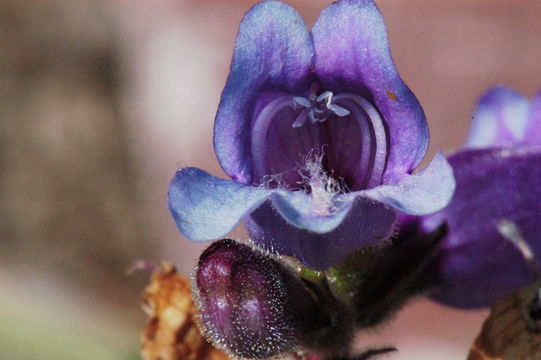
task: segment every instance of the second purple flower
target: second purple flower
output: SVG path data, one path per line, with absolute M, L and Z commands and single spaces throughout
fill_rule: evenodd
M 395 228 L 396 212 L 418 215 L 430 214 L 446 206 L 453 194 L 455 183 L 451 167 L 440 152 L 423 171 L 413 173 L 425 155 L 429 136 L 425 117 L 418 101 L 399 76 L 390 55 L 385 25 L 375 4 L 368 0 L 341 0 L 326 7 L 310 33 L 301 17 L 288 5 L 275 1 L 265 1 L 254 6 L 242 20 L 236 42 L 229 76 L 223 92 L 215 123 L 214 140 L 216 154 L 222 167 L 232 180 L 218 179 L 197 168 L 185 168 L 178 171 L 171 183 L 168 196 L 169 207 L 181 232 L 192 240 L 205 241 L 223 237 L 243 218 L 251 238 L 260 247 L 297 258 L 310 268 L 323 269 L 335 265 L 353 251 L 368 246 L 379 245 L 391 237 Z

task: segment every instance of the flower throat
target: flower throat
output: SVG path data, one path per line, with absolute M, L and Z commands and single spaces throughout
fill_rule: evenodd
M 290 189 L 304 189 L 310 191 L 306 186 L 305 175 L 299 173 L 299 169 L 305 169 L 307 160 L 313 152 L 321 150 L 321 171 L 343 184 L 343 188 L 352 191 L 370 188 L 380 185 L 387 161 L 388 136 L 385 123 L 376 108 L 365 98 L 357 94 L 346 92 L 336 94 L 330 91 L 317 92 L 313 86 L 307 96 L 294 96 L 290 94 L 279 93 L 274 95 L 263 104 L 258 104 L 252 121 L 251 140 L 252 157 L 254 166 L 254 184 L 262 183 L 266 177 L 279 175 L 284 185 Z

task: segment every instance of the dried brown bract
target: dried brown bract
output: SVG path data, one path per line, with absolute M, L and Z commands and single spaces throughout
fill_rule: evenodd
M 497 301 L 492 307 L 490 316 L 484 323 L 481 333 L 477 338 L 470 351 L 468 360 L 541 360 L 541 300 L 540 295 L 541 281 L 540 281 Z
M 163 263 L 152 272 L 151 282 L 144 291 L 143 300 L 144 310 L 151 317 L 142 336 L 142 357 L 146 360 L 229 360 L 228 356 L 216 349 L 202 337 L 196 324 L 194 318 L 197 312 L 192 296 L 188 279 L 178 274 L 176 269 L 172 264 Z

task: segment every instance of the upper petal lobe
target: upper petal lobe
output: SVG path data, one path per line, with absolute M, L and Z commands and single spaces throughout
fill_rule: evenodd
M 246 14 L 241 23 L 237 37 L 229 76 L 222 94 L 215 122 L 214 135 L 215 150 L 219 161 L 225 172 L 234 179 L 246 184 L 251 182 L 252 168 L 250 149 L 250 127 L 254 104 L 264 91 L 284 91 L 294 93 L 306 88 L 313 57 L 313 46 L 311 37 L 302 18 L 288 5 L 275 1 L 266 1 L 256 5 Z
M 528 135 L 527 128 L 528 130 L 531 108 L 530 101 L 513 90 L 502 87 L 496 87 L 485 93 L 480 99 L 474 114 L 470 134 L 466 143 L 466 148 L 485 148 L 490 147 L 513 146 L 517 145 L 523 142 Z
M 406 174 L 414 169 L 424 157 L 428 144 L 428 128 L 424 114 L 418 101 L 400 77 L 396 69 L 389 50 L 386 28 L 382 16 L 372 0 L 342 0 L 329 5 L 321 14 L 312 31 L 315 49 L 315 71 L 325 87 L 334 91 L 338 90 L 356 92 L 372 101 L 386 122 L 390 139 L 388 164 L 383 183 L 396 183 Z
M 526 130 L 526 143 L 533 145 L 537 145 L 541 144 L 541 89 L 534 98 L 532 102 L 531 108 L 531 112 L 527 129 Z

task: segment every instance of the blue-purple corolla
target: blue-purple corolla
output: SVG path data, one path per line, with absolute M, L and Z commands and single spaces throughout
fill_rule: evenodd
M 397 213 L 420 215 L 430 214 L 445 207 L 451 199 L 455 185 L 452 169 L 443 155 L 439 152 L 425 169 L 414 172 L 426 154 L 429 137 L 427 124 L 420 104 L 398 74 L 390 54 L 385 24 L 377 7 L 371 0 L 340 0 L 323 10 L 310 33 L 302 19 L 289 5 L 276 1 L 265 1 L 254 6 L 242 20 L 236 41 L 230 73 L 223 91 L 214 126 L 214 144 L 217 157 L 224 171 L 232 180 L 219 179 L 197 168 L 180 168 L 170 184 L 168 204 L 179 229 L 187 237 L 198 242 L 222 238 L 243 219 L 253 242 L 263 249 L 295 257 L 310 268 L 323 269 L 336 265 L 353 251 L 364 247 L 384 244 L 395 233 Z

